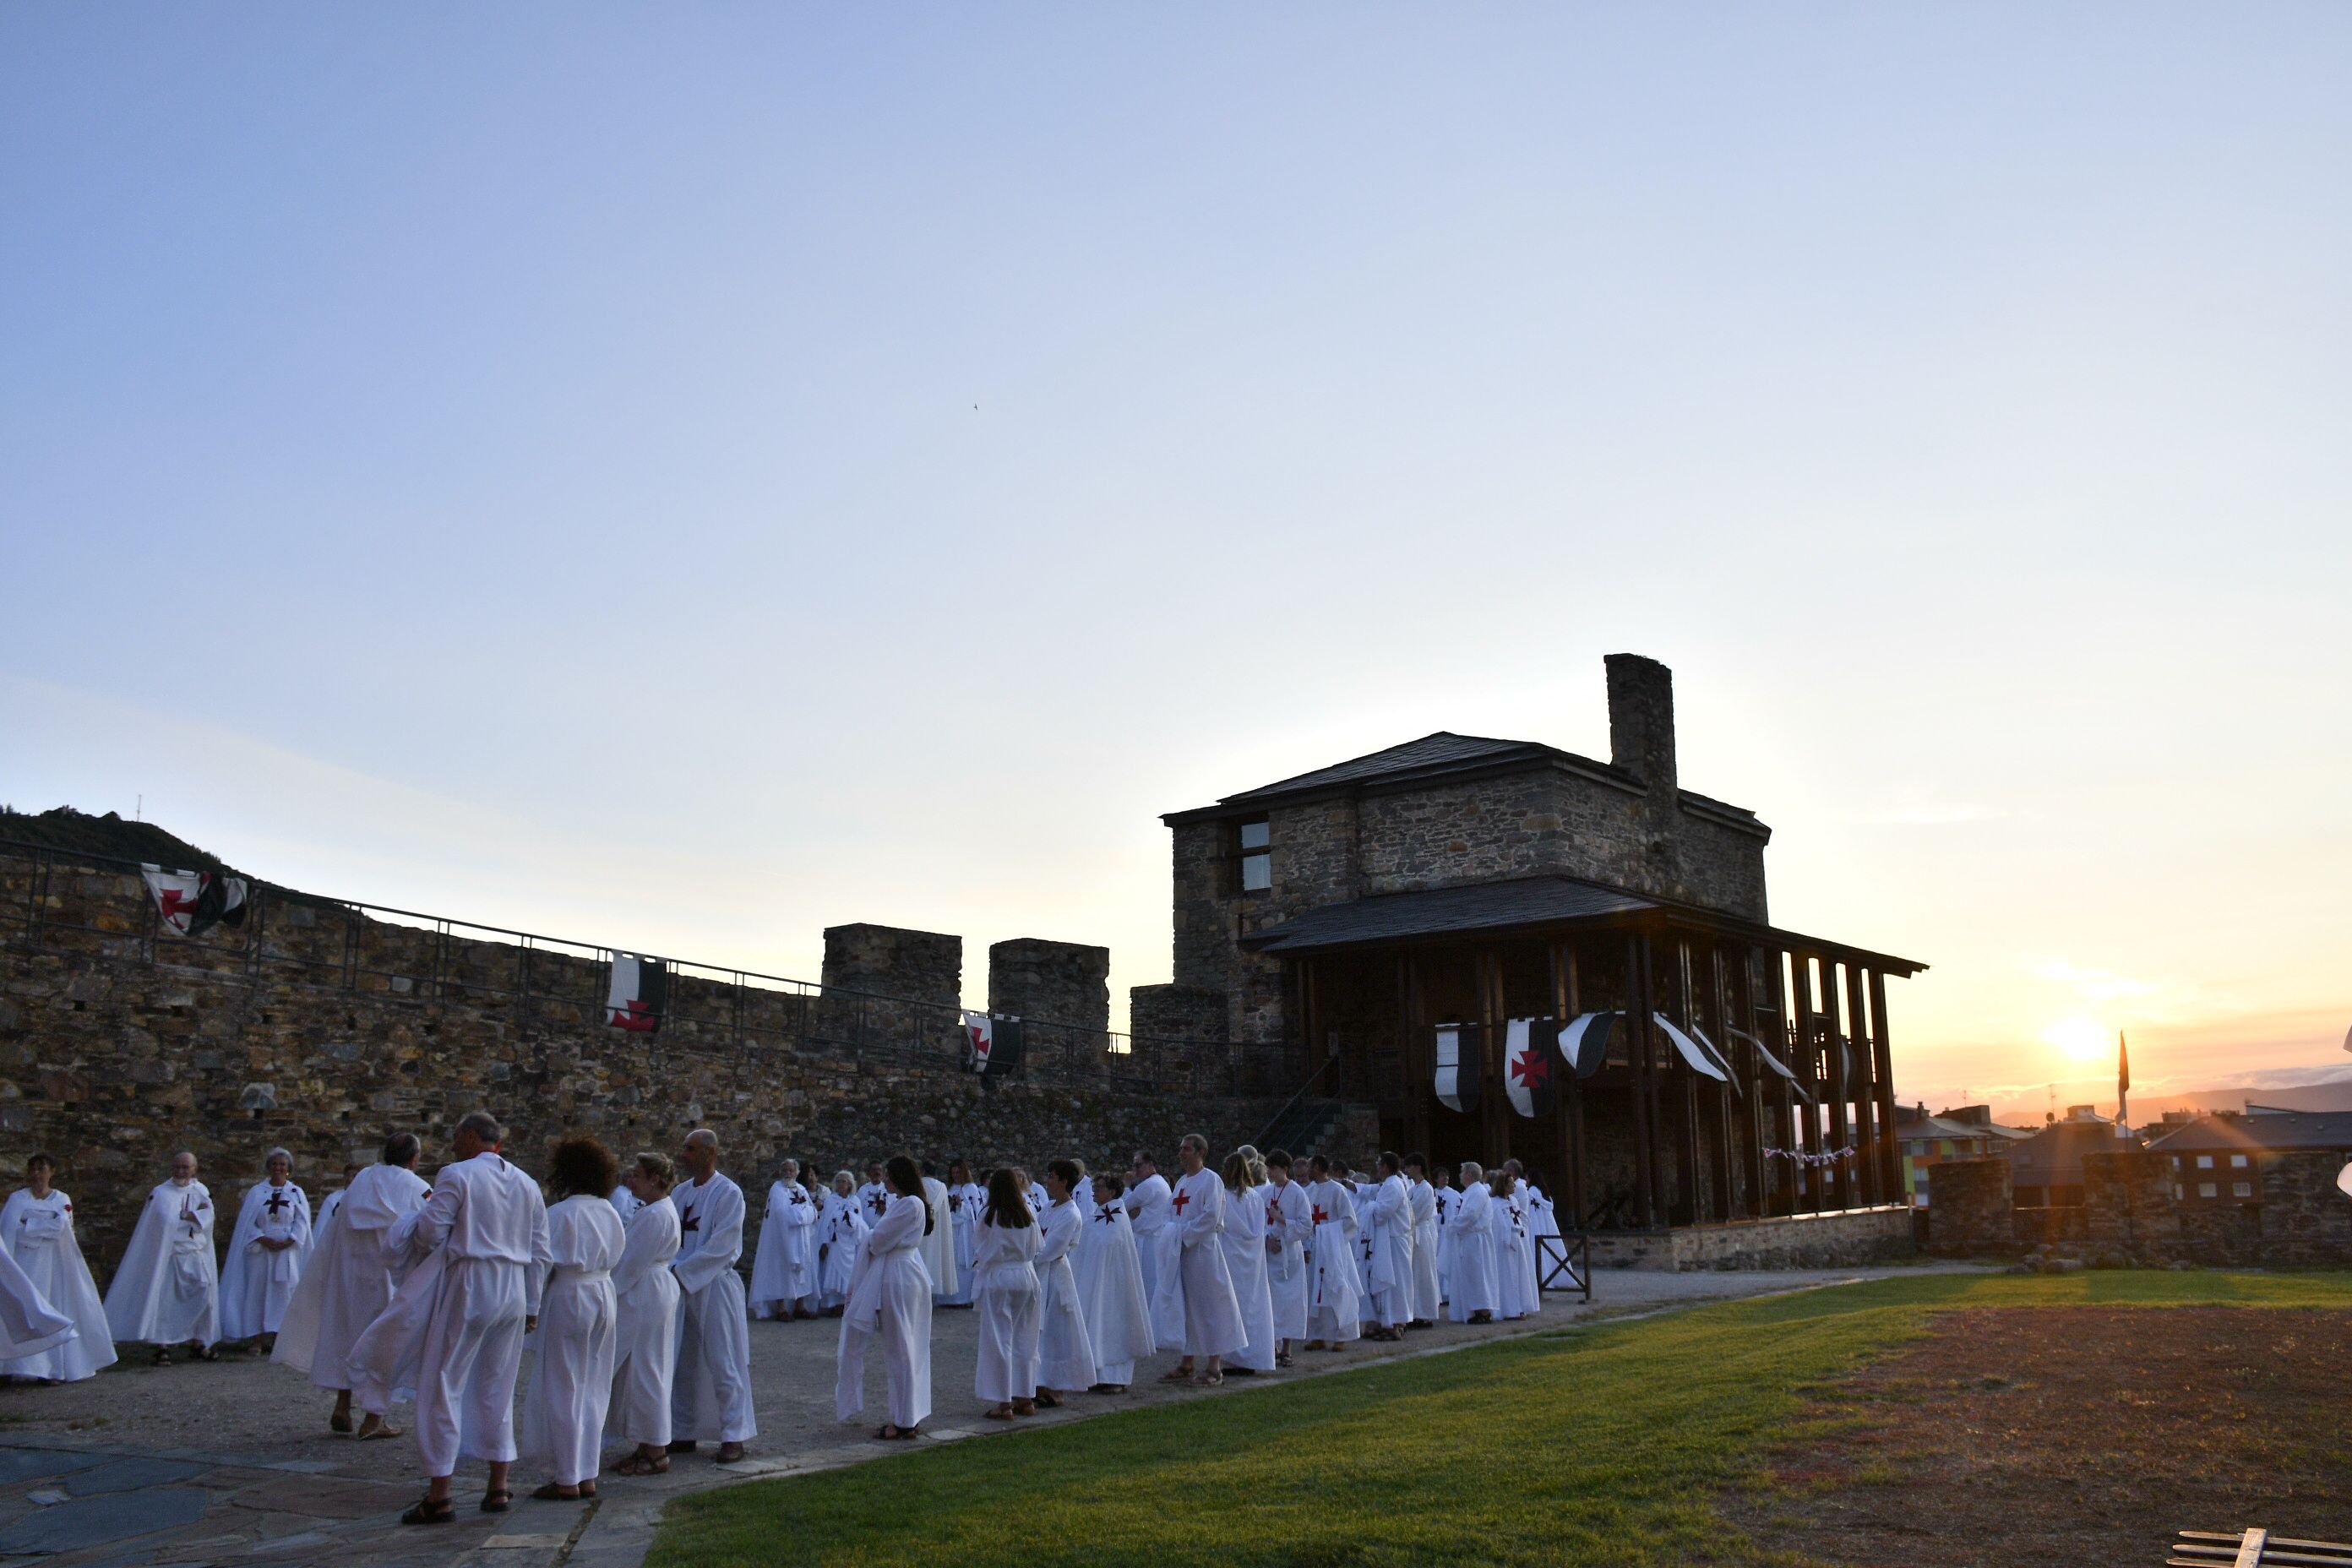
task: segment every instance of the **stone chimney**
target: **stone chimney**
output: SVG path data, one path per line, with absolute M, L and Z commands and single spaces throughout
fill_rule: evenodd
M 1612 765 L 1640 779 L 1655 798 L 1671 805 L 1676 798 L 1677 782 L 1671 670 L 1659 662 L 1639 655 L 1622 653 L 1605 656 Z

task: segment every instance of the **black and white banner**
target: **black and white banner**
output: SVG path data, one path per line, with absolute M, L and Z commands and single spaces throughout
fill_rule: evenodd
M 164 927 L 184 937 L 199 936 L 218 923 L 236 929 L 244 923 L 247 904 L 247 879 L 207 872 L 166 872 L 155 864 L 143 864 L 142 875 Z
M 1474 1023 L 1447 1023 L 1437 1026 L 1434 1089 L 1439 1101 L 1453 1111 L 1468 1113 L 1478 1106 L 1482 1059 L 1480 1026 Z
M 1552 1045 L 1558 1037 L 1559 1020 L 1551 1017 L 1508 1019 L 1506 1026 L 1505 1089 L 1513 1110 L 1523 1118 L 1539 1119 L 1550 1116 L 1557 1107 L 1559 1080 L 1553 1068 Z
M 1021 1018 L 967 1010 L 961 1016 L 965 1035 L 964 1067 L 974 1073 L 1003 1076 L 1020 1065 L 1024 1036 Z
M 612 960 L 608 994 L 608 1022 L 611 1026 L 648 1034 L 656 1032 L 667 1008 L 669 973 L 663 961 L 616 951 Z
M 1558 1031 L 1557 1041 L 1560 1055 L 1579 1079 L 1592 1078 L 1603 1068 L 1613 1030 L 1622 1016 L 1616 1013 L 1586 1013 L 1570 1019 Z
M 1754 1049 L 1759 1058 L 1767 1068 L 1785 1080 L 1795 1093 L 1808 1103 L 1815 1103 L 1815 1097 L 1797 1075 L 1755 1036 L 1744 1030 L 1734 1028 L 1727 1031 L 1729 1037 L 1745 1041 Z
M 1664 1015 L 1654 1011 L 1653 1021 L 1673 1044 L 1686 1065 L 1695 1071 L 1721 1082 L 1728 1083 L 1730 1077 L 1727 1068 L 1709 1047 L 1705 1047 Z

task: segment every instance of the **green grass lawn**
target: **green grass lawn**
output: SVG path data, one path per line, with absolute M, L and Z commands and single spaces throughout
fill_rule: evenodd
M 1964 1306 L 2204 1305 L 2352 1308 L 2352 1275 L 2254 1275 L 2118 1271 L 2057 1277 L 1916 1276 L 1590 1327 L 995 1438 L 945 1444 L 845 1470 L 745 1485 L 674 1503 L 648 1561 L 652 1568 L 934 1565 L 1020 1568 L 1108 1563 L 1255 1565 L 1489 1564 L 1598 1565 L 1794 1562 L 1754 1550 L 1719 1518 L 1710 1500 L 1751 1473 L 1751 1455 L 1801 1416 L 1808 1392 L 1919 1331 L 1937 1310 Z

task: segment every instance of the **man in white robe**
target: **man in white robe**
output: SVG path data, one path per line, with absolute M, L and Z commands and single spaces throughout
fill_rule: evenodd
M 1541 1311 L 1541 1268 L 1536 1243 L 1538 1228 L 1536 1213 L 1536 1194 L 1526 1177 L 1524 1167 L 1517 1159 L 1507 1160 L 1505 1169 L 1512 1179 L 1511 1205 L 1521 1243 L 1520 1265 L 1524 1275 L 1524 1299 L 1528 1315 Z
M 1425 1161 L 1423 1155 L 1410 1152 L 1405 1159 L 1413 1234 L 1410 1328 L 1432 1328 L 1442 1308 L 1436 1258 L 1438 1230 L 1436 1193 L 1425 1176 Z
M 1451 1242 L 1448 1235 L 1452 1216 L 1460 1200 L 1460 1192 L 1454 1184 L 1453 1166 L 1441 1165 L 1436 1168 L 1433 1181 L 1437 1231 L 1436 1260 L 1440 1307 L 1444 1308 L 1451 1297 Z
M 152 1190 L 104 1300 L 112 1340 L 152 1344 L 156 1365 L 168 1363 L 168 1346 L 184 1343 L 200 1359 L 215 1360 L 215 1342 L 219 1339 L 218 1274 L 213 1242 L 215 1213 L 207 1187 L 196 1180 L 197 1162 L 192 1152 L 175 1154 L 171 1179 Z
M 1465 1161 L 1460 1168 L 1461 1190 L 1446 1228 L 1449 1258 L 1448 1312 L 1452 1321 L 1475 1324 L 1490 1323 L 1499 1304 L 1496 1285 L 1491 1193 L 1480 1165 Z
M 741 1252 L 745 1206 L 740 1187 L 718 1171 L 719 1144 L 715 1131 L 700 1128 L 688 1135 L 679 1161 L 690 1178 L 672 1190 L 671 1198 L 680 1214 L 681 1246 L 672 1268 L 679 1282 L 678 1346 L 674 1380 L 672 1454 L 695 1452 L 700 1440 L 718 1440 L 717 1463 L 730 1464 L 744 1458 L 744 1443 L 757 1433 L 749 1371 L 750 1350 L 744 1286 L 734 1267 Z
M 221 1330 L 224 1342 L 257 1343 L 264 1355 L 273 1352 L 277 1334 L 302 1272 L 312 1237 L 312 1215 L 306 1193 L 291 1180 L 292 1161 L 289 1151 L 278 1147 L 265 1155 L 265 1180 L 248 1190 L 228 1245 L 221 1288 Z
M 101 1298 L 77 1241 L 70 1197 L 51 1184 L 57 1167 L 53 1156 L 38 1152 L 27 1160 L 27 1186 L 12 1194 L 0 1210 L 0 1241 L 46 1301 L 74 1322 L 77 1331 L 69 1341 L 0 1362 L 0 1373 L 52 1382 L 71 1382 L 89 1377 L 117 1359 Z
M 535 1327 L 551 1253 L 544 1201 L 538 1184 L 499 1152 L 505 1131 L 489 1112 L 477 1110 L 460 1119 L 451 1141 L 455 1160 L 438 1172 L 425 1205 L 394 1222 L 386 1248 L 415 1259 L 402 1292 L 423 1308 L 412 1328 L 396 1300 L 378 1321 L 402 1329 L 379 1340 L 386 1360 L 371 1362 L 368 1373 L 385 1387 L 412 1386 L 416 1390 L 415 1434 L 428 1486 L 427 1496 L 403 1516 L 404 1523 L 425 1524 L 452 1521 L 451 1484 L 462 1457 L 486 1460 L 489 1475 L 481 1505 L 487 1512 L 504 1511 L 512 1502 L 508 1472 L 517 1455 L 513 1415 L 523 1337 Z M 354 1350 L 368 1357 L 370 1334 Z
M 385 1241 L 394 1225 L 424 1205 L 432 1189 L 415 1172 L 423 1146 L 415 1135 L 403 1132 L 386 1139 L 379 1163 L 357 1171 L 321 1221 L 303 1272 L 283 1320 L 271 1360 L 308 1373 L 313 1386 L 337 1394 L 329 1428 L 338 1434 L 351 1433 L 354 1379 L 349 1358 L 361 1335 L 391 1301 L 394 1281 L 385 1263 Z M 365 1408 L 358 1435 L 362 1439 L 397 1437 L 401 1431 L 387 1425 L 389 1399 L 383 1409 Z
M 1313 1234 L 1312 1207 L 1304 1184 L 1292 1179 L 1293 1159 L 1286 1151 L 1276 1149 L 1266 1155 L 1268 1183 L 1262 1192 L 1266 1210 L 1265 1231 L 1269 1281 L 1274 1309 L 1277 1366 L 1290 1366 L 1292 1343 L 1305 1340 L 1307 1331 L 1308 1288 L 1305 1249 Z
M 1412 1315 L 1412 1252 L 1413 1235 L 1411 1195 L 1397 1154 L 1385 1151 L 1378 1156 L 1378 1184 L 1370 1196 L 1371 1247 L 1368 1260 L 1368 1280 L 1372 1297 L 1369 1319 L 1377 1324 L 1377 1337 L 1385 1341 L 1398 1341 Z
M 1092 1181 L 1086 1233 L 1075 1251 L 1074 1267 L 1096 1363 L 1095 1380 L 1088 1387 L 1094 1393 L 1121 1393 L 1132 1380 L 1136 1360 L 1154 1352 L 1154 1336 L 1130 1220 L 1124 1204 L 1123 1182 L 1108 1174 Z
M 882 1179 L 884 1168 L 882 1161 L 871 1161 L 866 1168 L 866 1181 L 856 1190 L 856 1197 L 861 1206 L 861 1217 L 869 1230 L 877 1224 L 886 1212 L 892 1195 Z
M 814 1230 L 818 1215 L 817 1205 L 799 1179 L 799 1162 L 788 1158 L 782 1162 L 780 1177 L 769 1189 L 749 1294 L 751 1311 L 754 1317 L 796 1319 L 814 1316 Z
M 1217 1173 L 1206 1167 L 1207 1140 L 1196 1131 L 1180 1141 L 1181 1176 L 1173 1187 L 1171 1202 L 1177 1251 L 1172 1260 L 1163 1255 L 1160 1298 L 1154 1305 L 1155 1327 L 1163 1314 L 1162 1302 L 1172 1295 L 1181 1303 L 1182 1359 L 1161 1381 L 1177 1382 L 1194 1379 L 1196 1360 L 1204 1363 L 1197 1375 L 1204 1385 L 1223 1384 L 1223 1358 L 1246 1348 L 1247 1332 L 1221 1240 L 1224 1226 L 1224 1187 Z
M 921 1167 L 925 1201 L 931 1213 L 932 1226 L 919 1247 L 933 1283 L 935 1304 L 958 1293 L 960 1276 L 950 1192 L 947 1184 L 932 1175 L 928 1163 Z
M 1150 1152 L 1138 1151 L 1133 1157 L 1129 1184 L 1125 1201 L 1149 1301 L 1152 1303 L 1155 1333 L 1162 1349 L 1178 1349 L 1181 1343 L 1181 1320 L 1162 1321 L 1160 1278 L 1172 1258 L 1173 1227 L 1172 1194 L 1167 1180 L 1158 1172 L 1155 1158 Z
M 950 1163 L 947 1185 L 954 1254 L 957 1264 L 957 1286 L 940 1294 L 934 1304 L 948 1307 L 971 1307 L 974 1294 L 971 1275 L 976 1246 L 975 1228 L 987 1202 L 985 1190 L 971 1181 L 967 1162 L 957 1160 Z
M 1351 1194 L 1344 1183 L 1335 1179 L 1331 1161 L 1319 1153 L 1309 1163 L 1313 1181 L 1307 1191 L 1312 1231 L 1308 1258 L 1308 1315 L 1307 1349 L 1338 1352 L 1362 1334 L 1355 1239 L 1360 1228 Z

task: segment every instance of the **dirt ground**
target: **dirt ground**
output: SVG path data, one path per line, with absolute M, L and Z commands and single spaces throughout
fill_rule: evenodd
M 2352 1540 L 2352 1311 L 2289 1309 L 2083 1307 L 1960 1310 L 1940 1318 L 1931 1337 L 1867 1368 L 1819 1400 L 1803 1426 L 1769 1453 L 1769 1485 L 1727 1499 L 1727 1509 L 1757 1542 L 1811 1559 L 1873 1568 L 1917 1563 L 2046 1568 L 2053 1563 L 2148 1568 L 2164 1562 L 2174 1531 L 2266 1526 L 2277 1535 Z

